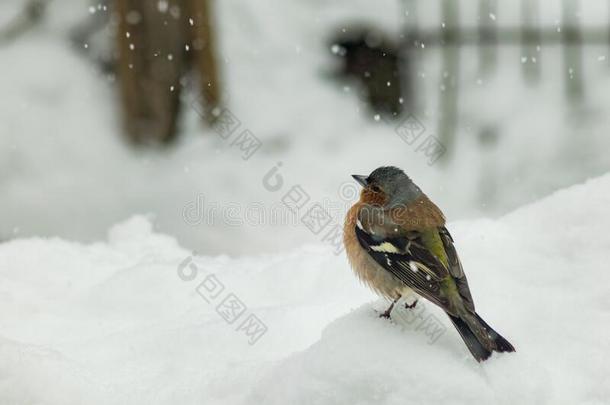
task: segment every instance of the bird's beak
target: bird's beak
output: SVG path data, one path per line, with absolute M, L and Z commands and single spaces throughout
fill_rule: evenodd
M 367 180 L 367 176 L 361 175 L 352 175 L 352 176 L 361 186 L 366 187 L 367 187 L 368 183 Z

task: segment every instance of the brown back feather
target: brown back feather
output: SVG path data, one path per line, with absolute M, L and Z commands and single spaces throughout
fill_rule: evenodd
M 424 194 L 412 202 L 403 206 L 399 206 L 391 209 L 390 214 L 393 221 L 402 226 L 403 230 L 412 231 L 416 230 L 420 231 L 428 228 L 441 227 L 445 225 L 445 218 L 441 210 Z

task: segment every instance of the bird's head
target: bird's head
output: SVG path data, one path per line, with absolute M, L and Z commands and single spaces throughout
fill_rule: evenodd
M 402 205 L 407 205 L 422 195 L 422 191 L 401 169 L 391 166 L 377 168 L 370 175 L 351 175 L 363 188 L 360 199 L 363 202 L 374 205 L 380 205 L 386 207 L 392 207 Z

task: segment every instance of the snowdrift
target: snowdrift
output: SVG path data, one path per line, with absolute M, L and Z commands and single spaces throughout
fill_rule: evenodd
M 476 364 L 442 312 L 420 301 L 416 311 L 395 310 L 392 321 L 379 319 L 376 311 L 386 306 L 354 279 L 343 256 L 335 256 L 325 246 L 312 246 L 274 255 L 238 258 L 197 256 L 180 247 L 173 238 L 155 232 L 150 220 L 139 216 L 111 229 L 105 242 L 86 245 L 55 239 L 23 239 L 0 244 L 0 403 L 70 404 L 75 403 L 287 404 L 530 403 L 607 403 L 610 397 L 610 274 L 608 270 L 610 174 L 560 192 L 497 220 L 480 220 L 450 224 L 480 314 L 517 347 L 517 354 L 494 355 L 487 363 Z M 262 334 L 248 334 L 241 324 L 252 315 L 266 328 Z M 228 296 L 237 298 L 240 316 L 234 319 L 221 306 Z

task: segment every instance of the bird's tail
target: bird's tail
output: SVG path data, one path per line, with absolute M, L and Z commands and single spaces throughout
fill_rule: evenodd
M 473 312 L 460 317 L 449 315 L 449 316 L 471 353 L 478 362 L 484 361 L 490 357 L 493 351 L 500 352 L 514 352 L 515 348 L 504 338 L 494 330 L 477 314 Z

